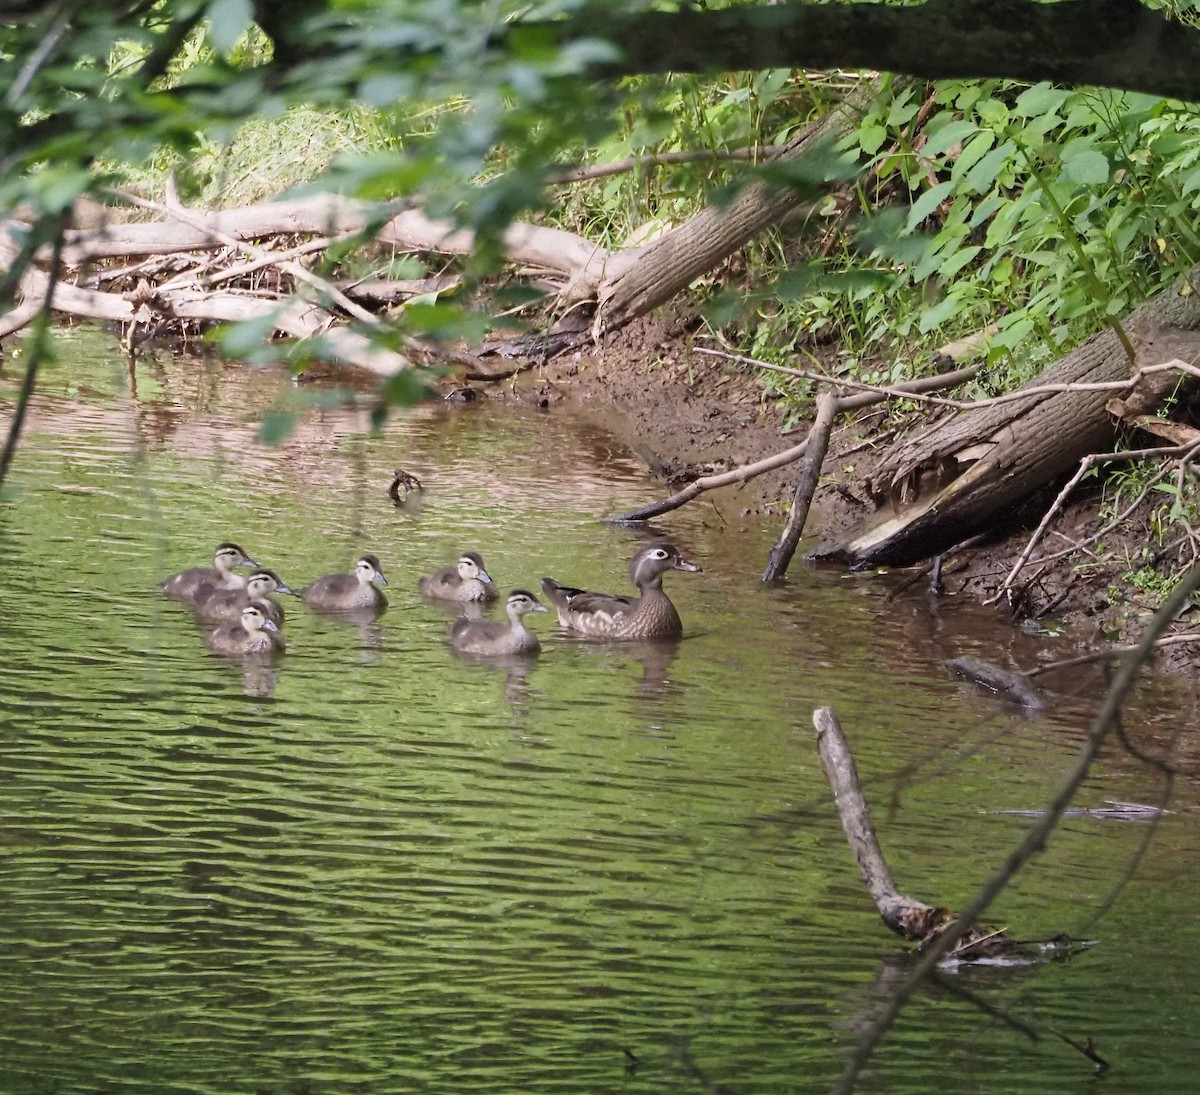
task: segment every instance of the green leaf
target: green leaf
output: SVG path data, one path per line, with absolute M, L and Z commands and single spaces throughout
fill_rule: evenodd
M 208 7 L 209 35 L 214 51 L 221 55 L 228 55 L 249 28 L 253 19 L 253 14 L 251 0 L 212 0 Z
M 967 139 L 977 131 L 978 127 L 975 123 L 963 120 L 950 121 L 935 132 L 931 132 L 928 140 L 921 150 L 922 155 L 929 158 L 934 158 L 944 153 L 955 145 Z
M 982 249 L 980 246 L 970 246 L 961 249 L 949 256 L 945 262 L 938 270 L 939 275 L 946 279 L 952 278 L 978 255 Z
M 989 130 L 984 130 L 976 134 L 965 146 L 955 162 L 951 177 L 960 181 L 993 146 L 995 142 L 995 134 Z
M 871 124 L 860 127 L 857 131 L 857 143 L 866 154 L 873 155 L 882 146 L 886 138 L 886 130 L 884 126 L 877 124 Z
M 1108 181 L 1110 173 L 1110 165 L 1108 159 L 1102 152 L 1092 150 L 1077 153 L 1064 160 L 1062 177 L 1072 181 L 1086 185 L 1098 185 Z
M 1067 90 L 1053 86 L 1047 82 L 1042 82 L 1027 89 L 1019 95 L 1011 110 L 1017 117 L 1030 118 L 1055 112 L 1072 93 Z
M 964 306 L 964 302 L 955 296 L 948 296 L 941 301 L 923 313 L 920 320 L 919 329 L 922 333 L 926 333 L 940 326 L 958 314 Z
M 279 444 L 294 432 L 297 422 L 297 416 L 293 412 L 274 409 L 265 414 L 259 426 L 257 437 L 260 443 L 272 447 Z
M 1186 196 L 1200 189 L 1200 167 L 1185 176 L 1182 182 L 1181 195 Z
M 934 185 L 924 192 L 910 208 L 906 226 L 906 230 L 910 232 L 935 211 L 940 204 L 950 195 L 954 188 L 954 184 L 948 180 Z
M 1012 157 L 1016 148 L 1010 140 L 989 152 L 968 172 L 964 181 L 966 186 L 977 193 L 984 194 L 991 190 L 996 182 L 1002 168 Z

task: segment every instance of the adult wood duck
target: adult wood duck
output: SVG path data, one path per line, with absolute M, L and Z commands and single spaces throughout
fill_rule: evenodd
M 243 607 L 238 622 L 225 622 L 206 637 L 206 643 L 213 652 L 224 655 L 237 656 L 270 654 L 284 650 L 286 644 L 276 624 L 270 620 L 261 602 L 251 602 Z
M 632 557 L 629 577 L 642 596 L 636 598 L 586 591 L 562 585 L 550 578 L 543 578 L 541 585 L 544 593 L 557 610 L 560 626 L 588 636 L 616 640 L 674 639 L 682 635 L 682 623 L 675 607 L 662 588 L 662 575 L 670 569 L 701 573 L 701 567 L 684 559 L 674 545 L 663 542 L 647 544 Z
M 548 608 L 528 591 L 516 589 L 507 596 L 505 607 L 508 623 L 461 618 L 455 621 L 450 630 L 450 641 L 455 650 L 467 654 L 493 656 L 535 654 L 541 649 L 537 636 L 524 624 L 523 617 L 528 612 L 549 612 Z
M 293 594 L 292 590 L 272 570 L 261 568 L 248 575 L 244 589 L 220 589 L 208 583 L 202 584 L 195 595 L 194 604 L 197 615 L 202 620 L 208 621 L 239 620 L 243 607 L 252 602 L 257 602 L 262 606 L 273 623 L 281 627 L 285 620 L 285 611 L 281 605 L 270 597 L 270 593 Z
M 464 552 L 455 566 L 442 568 L 420 579 L 419 586 L 421 594 L 427 598 L 465 603 L 492 601 L 497 595 L 495 584 L 486 570 L 481 556 L 474 552 Z
M 194 603 L 197 592 L 204 585 L 223 590 L 235 590 L 245 588 L 245 579 L 234 573 L 234 568 L 258 566 L 237 544 L 227 542 L 218 545 L 214 552 L 212 567 L 193 567 L 171 576 L 161 583 L 163 590 L 172 598 L 187 603 Z
M 387 597 L 371 583 L 389 584 L 381 570 L 378 558 L 373 555 L 363 555 L 357 561 L 353 573 L 327 575 L 316 580 L 301 590 L 300 595 L 309 606 L 320 611 L 335 612 L 349 612 L 380 611 L 387 606 Z

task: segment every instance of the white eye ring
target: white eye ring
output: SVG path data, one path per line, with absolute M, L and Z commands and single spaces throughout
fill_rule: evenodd
M 654 553 L 654 557 L 658 559 L 664 559 L 668 558 L 669 553 L 662 549 L 657 549 Z

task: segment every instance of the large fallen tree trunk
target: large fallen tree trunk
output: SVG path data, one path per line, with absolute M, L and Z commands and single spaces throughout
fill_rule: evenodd
M 1137 307 L 1123 328 L 1134 354 L 1132 361 L 1118 333 L 1110 329 L 1094 336 L 1013 394 L 1019 398 L 953 414 L 914 437 L 900 441 L 865 485 L 879 508 L 877 514 L 846 535 L 817 547 L 814 556 L 845 560 L 855 567 L 910 564 L 938 553 L 995 524 L 1010 508 L 1074 467 L 1087 455 L 1112 448 L 1124 418 L 1133 419 L 1154 409 L 1168 393 L 1195 383 L 1194 378 L 1167 371 L 1139 374 L 1141 369 L 1177 359 L 1193 365 L 1200 356 L 1200 267 L 1195 267 L 1180 283 Z M 1122 405 L 1113 404 L 1114 386 L 1136 379 L 1137 383 Z

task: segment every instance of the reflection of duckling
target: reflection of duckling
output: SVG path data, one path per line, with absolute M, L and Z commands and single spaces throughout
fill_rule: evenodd
M 266 612 L 260 602 L 253 602 L 242 607 L 239 623 L 228 622 L 223 624 L 206 637 L 207 646 L 216 653 L 224 655 L 235 655 L 270 654 L 284 649 L 286 644 L 275 623 L 269 619 Z
M 641 593 L 640 599 L 586 591 L 564 586 L 549 578 L 542 578 L 542 590 L 557 609 L 560 626 L 589 636 L 612 639 L 661 639 L 678 638 L 682 633 L 682 624 L 676 608 L 662 589 L 662 576 L 669 569 L 700 573 L 701 567 L 684 559 L 673 545 L 659 542 L 647 545 L 636 553 L 630 563 L 631 582 Z
M 207 584 L 217 589 L 243 589 L 246 580 L 232 572 L 236 567 L 254 567 L 258 565 L 237 545 L 229 542 L 218 545 L 214 552 L 213 567 L 196 567 L 185 570 L 166 579 L 161 585 L 165 592 L 173 598 L 188 603 L 193 603 L 200 586 Z
M 243 589 L 223 590 L 206 583 L 201 585 L 194 598 L 196 612 L 200 619 L 208 621 L 235 620 L 240 618 L 241 610 L 249 603 L 256 602 L 265 607 L 268 616 L 278 627 L 283 625 L 285 618 L 285 611 L 281 605 L 269 597 L 270 593 L 293 594 L 292 590 L 270 569 L 259 569 L 249 576 Z
M 300 595 L 309 606 L 317 610 L 336 612 L 350 612 L 366 610 L 380 611 L 387 606 L 387 598 L 372 583 L 389 584 L 381 571 L 378 558 L 373 555 L 363 555 L 357 561 L 353 573 L 328 575 L 318 579 L 301 590 Z
M 420 579 L 419 586 L 421 594 L 427 598 L 460 602 L 492 601 L 497 595 L 495 584 L 486 570 L 481 556 L 474 552 L 464 552 L 455 566 L 442 568 Z
M 397 506 L 403 506 L 407 500 L 408 493 L 415 492 L 419 493 L 423 491 L 423 486 L 418 478 L 402 469 L 395 469 L 394 477 L 388 491 L 389 495 Z
M 455 650 L 468 654 L 498 656 L 537 653 L 541 647 L 536 635 L 525 626 L 522 617 L 529 612 L 545 612 L 549 611 L 532 593 L 517 589 L 508 594 L 505 606 L 509 624 L 490 621 L 462 619 L 455 621 L 450 630 L 450 641 Z

